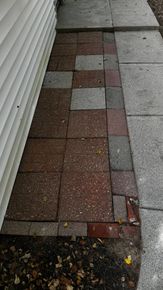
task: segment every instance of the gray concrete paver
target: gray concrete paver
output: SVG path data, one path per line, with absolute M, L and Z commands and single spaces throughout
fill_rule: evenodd
M 47 72 L 46 72 L 43 83 L 43 87 L 46 88 L 71 88 L 72 86 L 72 81 L 73 73 L 71 72 L 59 72 L 53 71 L 55 72 L 49 71 Z
M 113 196 L 114 213 L 114 218 L 116 222 L 122 221 L 123 222 L 127 222 L 127 220 L 128 222 L 127 217 L 126 200 L 124 196 Z
M 111 169 L 114 170 L 132 170 L 132 161 L 130 151 L 130 147 L 128 139 L 128 137 L 124 136 L 110 136 L 109 139 L 109 149 L 110 157 Z
M 80 55 L 76 57 L 76 61 L 75 68 L 77 70 L 103 70 L 103 55 Z
M 73 89 L 72 93 L 71 106 L 71 110 L 85 110 L 100 109 L 104 109 L 106 108 L 105 97 L 105 88 L 83 88 L 81 89 Z
M 74 29 L 103 28 L 112 28 L 112 19 L 110 6 L 110 2 L 107 0 L 90 0 L 92 1 L 84 0 L 80 1 L 70 0 L 65 0 L 63 6 L 60 7 L 58 15 L 58 20 L 57 29 Z
M 29 235 L 30 228 L 31 226 L 31 222 L 19 221 L 15 221 L 5 220 L 2 226 L 1 233 L 1 234 L 8 235 L 8 234 L 13 235 L 20 235 L 25 236 Z
M 115 29 L 121 29 L 125 28 L 138 30 L 136 29 L 149 29 L 153 28 L 158 29 L 159 25 L 152 11 L 147 2 L 148 1 L 140 0 L 110 0 L 111 7 L 113 20 L 113 25 Z
M 124 96 L 127 115 L 163 115 L 163 64 L 121 64 L 120 67 L 121 77 Z
M 115 35 L 117 48 L 118 52 L 119 62 L 122 63 L 163 63 L 163 43 L 161 35 L 158 31 L 127 31 L 125 32 L 116 32 Z
M 106 88 L 106 96 L 107 108 L 112 109 L 120 109 L 124 108 L 124 104 L 123 99 L 122 89 L 118 87 L 108 87 L 110 88 Z
M 29 235 L 38 236 L 57 236 L 58 232 L 58 223 L 56 222 L 33 222 L 32 221 L 30 230 Z
M 104 67 L 105 69 L 118 70 L 119 67 L 117 55 L 110 55 L 112 54 L 108 55 L 106 54 L 104 57 Z

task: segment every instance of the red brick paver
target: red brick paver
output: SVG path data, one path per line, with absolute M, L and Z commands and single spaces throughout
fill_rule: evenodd
M 47 70 L 50 71 L 73 71 L 75 68 L 75 56 L 52 56 L 49 61 L 48 67 Z
M 125 239 L 140 241 L 140 224 L 138 196 L 134 173 L 131 166 L 130 171 L 125 170 L 126 163 L 121 153 L 119 162 L 118 152 L 114 152 L 113 140 L 118 149 L 121 145 L 118 140 L 124 140 L 128 134 L 125 109 L 120 109 L 117 88 L 121 89 L 120 73 L 114 61 L 118 59 L 114 35 L 113 33 L 104 33 L 100 31 L 90 32 L 58 33 L 51 54 L 48 66 L 47 83 L 54 87 L 58 86 L 56 80 L 58 76 L 62 89 L 42 88 L 26 145 L 7 212 L 6 219 L 5 233 L 13 233 L 12 226 L 17 234 L 30 234 L 70 236 L 87 236 L 91 237 Z M 71 111 L 72 88 L 91 88 L 95 89 L 102 87 L 103 92 L 112 90 L 110 94 L 106 94 L 106 101 L 111 103 L 115 109 L 106 109 L 104 99 L 104 94 L 100 104 L 100 94 L 96 93 L 95 100 L 92 95 L 84 100 L 84 110 Z M 77 55 L 101 55 L 104 59 L 107 55 L 107 67 L 112 69 L 81 71 L 74 70 Z M 64 88 L 66 78 L 67 74 L 73 75 L 72 87 L 68 89 Z M 116 170 L 110 171 L 110 164 L 115 164 Z M 102 109 L 91 109 L 90 102 L 94 104 L 93 108 L 104 108 Z M 119 148 L 123 149 L 127 159 L 126 148 Z M 82 95 L 78 101 L 82 104 Z M 48 83 L 48 77 L 52 78 Z M 14 222 L 18 223 L 17 227 Z
M 36 221 L 43 221 L 50 220 L 55 221 L 57 214 L 58 199 L 60 180 L 60 173 L 19 173 L 17 177 L 16 181 L 10 201 L 8 208 L 7 215 L 7 219 L 27 221 L 33 220 Z
M 120 77 L 119 72 L 120 71 L 110 70 L 105 70 L 105 76 L 106 86 L 111 87 L 120 87 L 121 85 Z
M 76 43 L 73 43 L 69 44 L 55 44 L 52 50 L 51 56 L 66 56 L 75 55 L 76 53 L 77 48 L 77 44 Z
M 94 139 L 87 139 L 84 138 L 80 139 L 69 139 L 67 142 L 65 157 L 64 162 L 64 171 L 83 172 L 102 172 L 109 171 L 108 152 L 108 143 L 107 139 L 102 138 Z
M 119 238 L 120 236 L 121 229 L 118 224 L 106 223 L 89 223 L 88 226 L 88 236 L 91 237 L 111 238 Z
M 39 101 L 36 110 L 31 128 L 30 132 L 30 136 L 33 137 L 44 137 L 51 138 L 53 137 L 58 138 L 62 138 L 66 137 L 68 122 L 69 111 L 70 103 L 70 90 L 64 89 L 42 89 Z
M 104 87 L 104 72 L 99 70 L 95 71 L 78 71 L 74 73 L 74 77 L 73 86 L 75 88 L 91 88 L 100 87 Z
M 124 110 L 119 110 L 109 109 L 107 110 L 108 126 L 108 131 L 109 135 L 122 136 L 127 136 L 128 134 L 127 123 L 126 119 L 125 112 Z
M 95 45 L 100 44 L 98 43 L 102 43 L 103 36 L 102 32 L 79 32 L 78 35 L 78 43 L 95 43 Z
M 82 110 L 84 111 L 71 111 L 70 115 L 68 133 L 68 138 L 80 138 L 85 137 L 83 138 L 100 137 L 107 137 L 106 117 L 106 113 L 105 110 L 92 110 L 86 111 Z
M 61 193 L 59 211 L 59 219 L 63 221 L 67 221 L 68 220 L 72 221 L 93 222 L 107 222 L 113 220 L 112 215 L 112 201 L 111 194 L 110 179 L 108 173 L 64 173 L 62 178 L 61 189 Z
M 56 37 L 55 44 L 65 44 L 63 45 L 67 44 L 72 43 L 77 43 L 77 39 L 78 37 L 77 33 L 58 33 Z
M 117 53 L 115 44 L 113 43 L 104 43 L 104 54 L 116 54 Z
M 101 43 L 96 44 L 92 43 L 80 43 L 79 45 L 78 43 L 77 50 L 77 55 L 99 55 L 103 54 L 103 48 L 102 43 L 100 44 Z
M 65 145 L 66 141 L 62 139 L 28 139 L 22 159 L 21 164 L 19 170 L 23 172 L 42 172 L 46 171 L 47 172 L 61 171 L 63 166 L 63 158 L 65 149 Z

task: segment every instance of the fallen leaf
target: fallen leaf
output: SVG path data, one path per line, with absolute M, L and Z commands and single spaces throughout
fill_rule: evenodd
M 121 219 L 119 219 L 118 222 L 120 225 L 123 224 L 123 220 Z
M 44 202 L 47 202 L 47 196 L 44 196 L 43 199 Z
M 15 277 L 14 284 L 16 285 L 20 284 L 20 279 L 16 274 Z
M 132 263 L 132 258 L 130 254 L 129 256 L 127 256 L 124 260 L 127 265 L 131 265 Z
M 27 260 L 31 258 L 31 254 L 29 253 L 25 253 L 21 258 L 20 256 L 20 260 L 23 259 L 23 260 Z
M 49 290 L 56 290 L 60 283 L 58 279 L 54 279 L 48 284 Z
M 69 285 L 67 285 L 67 290 L 73 290 L 75 288 L 73 286 Z
M 38 275 L 37 271 L 35 270 L 33 270 L 32 273 L 33 278 L 36 279 Z
M 71 241 L 75 242 L 76 240 L 76 236 L 74 235 L 71 236 Z
M 102 244 L 105 243 L 99 238 L 96 239 Z
M 58 263 L 56 264 L 55 265 L 56 269 L 62 268 L 62 264 Z
M 95 249 L 96 247 L 97 249 L 97 244 L 95 242 L 92 247 Z
M 65 222 L 64 224 L 64 228 L 67 228 L 68 226 L 68 222 Z
M 98 149 L 96 152 L 96 154 L 101 154 L 102 152 L 102 150 Z
M 66 288 L 69 284 L 71 287 L 72 281 L 71 280 L 62 275 L 60 278 L 60 284 L 65 285 L 66 285 Z
M 59 256 L 57 256 L 58 262 L 60 264 L 62 264 L 62 258 Z

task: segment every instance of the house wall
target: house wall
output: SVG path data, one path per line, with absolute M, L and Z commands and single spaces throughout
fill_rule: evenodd
M 55 36 L 56 17 L 56 13 L 53 0 L 1 0 L 0 3 L 0 227 L 1 227 L 7 207 L 15 179 L 23 151 L 33 117 L 46 68 Z

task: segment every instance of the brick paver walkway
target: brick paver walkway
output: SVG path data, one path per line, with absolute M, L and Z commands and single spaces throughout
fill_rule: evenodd
M 58 34 L 53 48 L 37 107 L 11 198 L 2 232 L 9 232 L 13 224 L 21 234 L 26 224 L 28 234 L 38 233 L 57 235 L 87 235 L 91 237 L 114 237 L 139 238 L 139 223 L 137 191 L 133 169 L 123 96 L 121 85 L 116 47 L 113 33 L 91 32 L 81 32 L 77 33 L 62 33 Z

